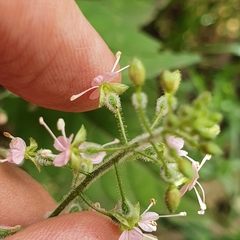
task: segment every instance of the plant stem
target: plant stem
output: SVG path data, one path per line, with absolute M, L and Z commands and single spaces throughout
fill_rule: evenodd
M 81 197 L 81 198 L 86 204 L 97 212 L 98 212 L 104 215 L 109 217 L 116 222 L 118 222 L 118 221 L 113 215 L 109 213 L 104 210 L 102 210 L 96 207 L 92 204 L 90 202 L 87 198 L 88 197 L 85 197 L 82 193 L 78 195 Z
M 80 184 L 71 190 L 68 194 L 62 201 L 57 208 L 53 211 L 49 217 L 49 218 L 52 217 L 59 215 L 71 201 L 72 201 L 81 193 L 88 187 L 89 187 L 91 183 L 92 183 L 98 178 L 105 172 L 111 168 L 113 167 L 114 163 L 116 163 L 120 161 L 125 154 L 125 152 L 124 151 L 120 151 L 119 153 L 115 155 L 110 157 L 109 161 L 108 161 L 101 165 L 91 173 L 87 176 L 85 178 Z
M 120 127 L 120 131 L 124 141 L 126 143 L 128 142 L 126 134 L 126 132 L 123 121 L 121 114 L 119 109 L 116 109 L 116 113 L 117 117 Z
M 151 126 L 150 129 L 153 130 L 157 124 L 158 124 L 161 117 L 162 117 L 163 109 L 164 111 L 163 107 L 159 112 Z
M 141 92 L 141 87 L 137 87 L 139 88 L 136 88 L 136 99 L 138 102 L 139 103 L 139 107 L 137 109 L 139 117 L 141 121 L 147 132 L 151 135 L 151 130 L 149 126 L 148 122 L 144 113 L 144 109 L 140 106 L 143 106 L 141 105 L 142 101 Z
M 96 180 L 107 171 L 111 169 L 114 165 L 116 163 L 120 163 L 127 159 L 128 155 L 134 153 L 135 149 L 130 149 L 119 151 L 115 153 L 108 157 L 104 163 L 97 167 L 94 171 L 90 173 L 85 177 L 81 183 L 72 189 L 70 191 L 68 194 L 62 201 L 57 208 L 53 211 L 49 217 L 53 217 L 58 215 L 64 210 L 67 205 L 77 197 L 85 190 Z M 145 136 L 137 137 L 131 140 L 130 144 L 137 144 L 137 147 L 143 144 L 149 143 L 150 139 L 148 134 L 143 135 Z M 154 141 L 160 141 L 161 137 L 162 128 L 154 129 L 154 133 L 152 137 L 153 137 Z

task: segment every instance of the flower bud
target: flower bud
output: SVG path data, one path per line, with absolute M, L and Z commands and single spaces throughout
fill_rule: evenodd
M 82 163 L 82 159 L 81 159 L 80 155 L 77 155 L 72 152 L 71 153 L 71 160 L 70 158 L 71 162 L 71 165 L 73 173 L 75 173 L 79 172 L 80 167 Z
M 106 94 L 105 101 L 105 105 L 111 112 L 116 113 L 116 110 L 121 108 L 121 102 L 119 96 L 115 93 L 111 93 L 107 95 Z
M 78 132 L 77 133 L 72 143 L 72 146 L 76 147 L 77 149 L 81 143 L 85 141 L 87 132 L 86 131 L 84 126 L 82 125 Z
M 165 194 L 165 202 L 169 211 L 171 212 L 169 213 L 173 213 L 177 208 L 180 202 L 180 192 L 176 186 L 174 185 L 170 185 Z
M 179 70 L 177 70 L 173 72 L 167 71 L 169 70 L 164 70 L 161 75 L 161 82 L 163 89 L 165 93 L 175 93 L 178 89 L 180 84 L 181 78 L 181 74 Z
M 212 155 L 221 155 L 222 153 L 222 151 L 218 145 L 212 142 L 205 142 L 201 144 L 200 147 L 200 148 L 204 153 Z
M 144 93 L 142 92 L 139 94 L 134 93 L 132 96 L 132 103 L 135 109 L 140 109 L 138 108 L 146 109 L 148 100 L 147 95 Z
M 172 114 L 168 116 L 167 121 L 166 123 L 168 127 L 177 127 L 179 124 L 179 118 L 175 115 Z
M 139 59 L 135 58 L 133 58 L 130 63 L 129 72 L 129 76 L 131 80 L 136 87 L 141 86 L 143 85 L 145 81 L 145 77 L 146 73 L 145 74 L 145 69 L 142 63 Z
M 155 115 L 159 115 L 161 112 L 162 116 L 165 116 L 168 112 L 168 107 L 167 100 L 165 96 L 161 96 L 161 97 L 157 99 L 156 106 L 156 108 Z
M 186 177 L 190 179 L 193 179 L 194 175 L 193 167 L 192 166 L 191 162 L 184 158 L 183 158 L 179 160 L 178 163 L 178 168 L 181 173 Z

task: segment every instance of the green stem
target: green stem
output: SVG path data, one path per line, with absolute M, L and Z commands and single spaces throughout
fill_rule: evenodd
M 162 163 L 165 168 L 167 169 L 167 166 L 165 162 L 162 158 L 160 153 L 159 152 L 159 151 L 153 142 L 150 141 L 150 142 L 156 153 L 159 159 Z
M 142 108 L 143 107 L 141 107 L 137 108 L 137 109 L 139 116 L 140 119 L 147 132 L 151 135 L 152 133 L 147 120 L 145 116 L 144 111 Z M 141 87 L 140 87 L 136 89 L 136 95 L 137 95 L 136 97 L 140 107 L 141 105 L 142 98 L 141 95 Z
M 95 210 L 97 212 L 106 216 L 110 217 L 113 221 L 118 222 L 118 220 L 111 214 L 107 212 L 96 207 L 92 204 L 90 203 L 90 199 L 89 201 L 86 196 L 85 198 L 83 194 L 79 194 L 79 195 L 84 202 L 91 208 Z
M 120 131 L 124 141 L 126 143 L 128 142 L 126 134 L 126 132 L 123 121 L 121 114 L 119 109 L 116 109 L 116 113 L 117 117 L 120 127 Z
M 124 157 L 125 153 L 126 152 L 122 151 L 117 154 L 113 156 L 110 157 L 109 161 L 108 161 L 101 165 L 97 168 L 91 173 L 87 176 L 85 178 L 79 185 L 72 189 L 69 193 L 63 200 L 59 205 L 52 213 L 49 217 L 49 218 L 52 217 L 59 215 L 71 201 L 72 201 L 81 193 L 90 186 L 91 182 L 92 183 L 98 178 L 105 172 L 111 168 L 113 167 L 114 163 L 116 163 L 118 162 Z
M 110 152 L 114 151 L 114 152 L 116 151 L 125 150 L 133 148 L 137 146 L 137 144 L 132 144 L 130 145 L 126 145 L 119 147 L 105 148 L 97 150 L 96 152 L 100 152 L 104 151 L 106 152 Z
M 123 151 L 119 151 L 115 153 L 108 157 L 104 163 L 99 166 L 92 172 L 87 175 L 80 184 L 75 187 L 76 188 L 71 189 L 67 196 L 65 197 L 59 205 L 52 213 L 49 217 L 53 217 L 58 215 L 64 210 L 67 205 L 77 197 L 85 190 L 96 180 L 107 171 L 111 169 L 114 165 L 115 164 L 120 163 L 127 159 L 128 155 L 128 154 L 132 154 L 134 153 L 134 149 L 130 149 Z M 138 147 L 139 145 L 149 143 L 149 135 L 145 133 L 145 136 L 141 136 L 141 138 L 137 137 L 131 140 L 130 144 L 137 144 Z M 162 137 L 161 136 L 162 128 L 159 128 L 154 130 L 153 139 L 158 142 L 161 141 Z
M 159 161 L 152 157 L 142 152 L 137 151 L 137 153 L 143 156 L 148 158 L 153 162 L 157 164 L 159 164 Z
M 161 119 L 164 108 L 163 110 L 162 108 L 159 112 L 159 113 L 156 117 L 153 123 L 150 128 L 152 131 L 154 129 L 159 122 L 160 118 Z
M 122 184 L 118 170 L 116 163 L 114 163 L 115 175 L 116 173 L 117 181 L 118 185 L 122 201 L 122 209 L 124 213 L 124 214 L 128 214 L 130 209 L 129 208 L 126 197 L 125 197 Z

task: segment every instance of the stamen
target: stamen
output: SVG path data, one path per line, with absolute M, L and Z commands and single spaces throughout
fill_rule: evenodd
M 199 182 L 197 180 L 196 182 L 201 190 L 202 191 L 203 201 L 205 204 L 205 193 L 203 188 Z
M 9 161 L 6 159 L 1 159 L 0 161 L 1 163 Z
M 199 168 L 199 162 L 196 161 L 191 158 L 187 155 L 185 156 L 183 157 L 185 157 L 190 161 L 196 165 L 197 169 Z
M 80 97 L 89 91 L 92 91 L 90 90 L 95 89 L 99 87 L 100 86 L 94 86 L 90 88 L 89 88 L 86 90 L 78 94 L 74 95 L 71 96 L 70 101 L 74 101 L 76 99 Z
M 115 72 L 114 71 L 120 59 L 122 53 L 119 51 L 116 53 L 116 60 L 112 69 L 111 72 Z
M 116 73 L 118 73 L 130 67 L 130 65 L 128 65 L 115 72 Z
M 54 134 L 48 126 L 44 121 L 43 117 L 40 117 L 39 119 L 39 123 L 45 127 L 45 128 L 50 134 L 53 138 L 54 140 L 58 142 L 58 144 L 64 148 L 63 146 Z
M 157 223 L 154 221 L 152 221 L 150 222 L 152 226 L 157 226 Z
M 151 198 L 150 201 L 153 205 L 156 205 L 156 200 L 153 198 Z
M 117 144 L 121 141 L 118 139 L 114 139 L 114 141 L 107 143 L 101 146 L 103 147 L 103 148 L 110 145 Z
M 59 131 L 61 131 L 62 134 L 66 142 L 66 139 L 67 141 L 65 130 L 65 121 L 61 118 L 59 118 L 57 123 L 57 127 Z
M 195 186 L 194 188 L 195 192 L 197 196 L 200 207 L 200 209 L 201 209 L 198 213 L 202 215 L 205 213 L 206 208 L 207 208 L 205 203 L 204 202 L 201 198 Z M 197 181 L 196 184 L 197 182 L 203 192 L 203 197 L 205 201 L 205 195 L 203 189 L 199 183 Z
M 177 217 L 180 216 L 178 217 L 183 216 L 187 216 L 187 213 L 185 212 L 181 212 L 178 214 L 166 215 L 162 215 L 158 216 L 161 218 L 170 217 Z
M 151 198 L 150 201 L 150 203 L 146 210 L 140 215 L 142 215 L 146 213 L 152 206 L 156 204 L 156 200 L 153 198 Z
M 198 172 L 199 171 L 206 161 L 211 159 L 212 155 L 206 154 L 206 155 L 203 159 L 201 163 L 198 168 Z
M 8 138 L 14 139 L 16 137 L 14 137 L 9 133 L 7 132 L 3 132 L 3 135 Z

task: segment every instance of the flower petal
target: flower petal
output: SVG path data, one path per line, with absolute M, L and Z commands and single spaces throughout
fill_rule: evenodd
M 169 146 L 177 151 L 179 156 L 185 156 L 189 153 L 188 152 L 184 150 L 180 150 L 183 148 L 184 144 L 184 140 L 182 138 L 178 138 L 174 136 L 168 136 L 170 137 L 166 137 L 168 138 L 166 139 Z
M 93 164 L 97 164 L 101 163 L 106 155 L 106 152 L 100 152 L 97 154 L 93 154 L 95 155 L 91 157 L 90 160 L 91 160 Z
M 106 72 L 108 73 L 104 73 L 103 76 L 103 82 L 109 83 L 113 81 L 119 74 L 115 72 Z
M 185 184 L 180 190 L 180 196 L 182 197 L 186 192 L 189 188 L 189 184 Z
M 124 232 L 120 235 L 119 240 L 142 240 L 143 236 L 143 235 L 140 229 L 135 227 L 131 230 L 127 230 L 123 231 Z
M 89 99 L 94 100 L 99 98 L 100 97 L 100 93 L 98 88 L 96 89 L 90 94 Z
M 68 147 L 69 149 L 73 138 L 73 134 L 71 134 L 69 138 L 64 138 L 66 137 L 60 136 L 58 137 L 57 140 L 54 141 L 54 148 L 59 151 L 61 151 L 61 152 L 66 150 Z
M 103 75 L 99 75 L 93 79 L 91 83 L 92 86 L 100 86 L 100 84 L 102 84 L 104 80 L 104 79 Z
M 16 163 L 14 164 L 19 164 L 23 161 L 24 157 L 24 152 L 14 149 L 9 151 L 11 151 L 11 158 L 12 162 Z M 8 156 L 7 157 L 9 160 Z
M 55 157 L 53 163 L 54 166 L 61 167 L 67 164 L 70 159 L 70 151 L 68 148 L 67 150 L 62 152 Z
M 26 146 L 26 144 L 24 140 L 18 137 L 14 138 L 13 138 L 10 143 L 9 145 L 11 149 L 15 149 L 19 151 L 25 152 Z

